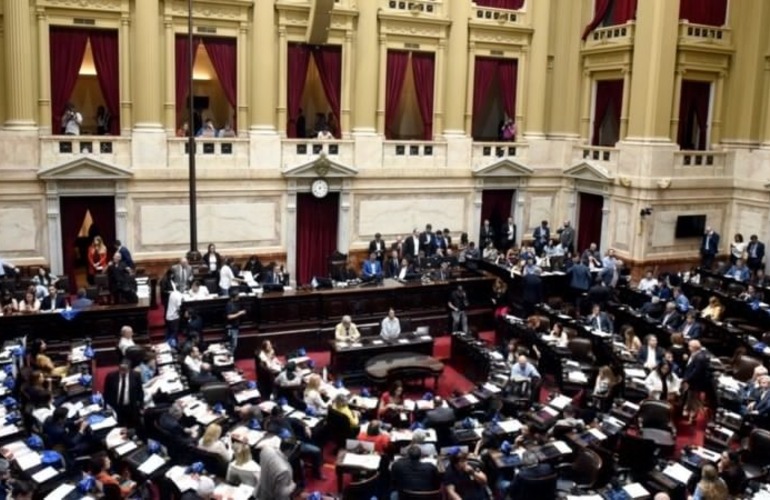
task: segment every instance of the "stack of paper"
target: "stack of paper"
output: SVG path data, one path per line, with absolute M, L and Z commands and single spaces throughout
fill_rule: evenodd
M 36 483 L 41 484 L 54 477 L 58 475 L 58 471 L 52 467 L 48 466 L 32 475 L 32 478 Z
M 72 492 L 77 488 L 74 484 L 65 483 L 60 485 L 46 496 L 44 500 L 62 500 L 67 497 Z
M 214 497 L 223 500 L 249 500 L 255 493 L 253 487 L 243 484 L 238 486 L 234 486 L 223 483 L 220 483 L 216 488 L 214 492 Z
M 380 455 L 372 454 L 359 454 L 348 452 L 346 452 L 343 458 L 342 465 L 351 467 L 355 467 L 370 470 L 376 470 L 379 468 L 381 459 Z
M 678 463 L 674 463 L 664 468 L 663 473 L 672 479 L 679 482 L 683 484 L 687 484 L 689 480 L 692 475 L 692 471 L 686 468 L 682 465 Z
M 146 475 L 150 475 L 166 463 L 166 460 L 157 454 L 153 454 L 144 461 L 138 468 L 139 471 Z M 182 473 L 186 470 L 182 467 Z M 181 489 L 180 489 L 180 491 L 186 491 Z

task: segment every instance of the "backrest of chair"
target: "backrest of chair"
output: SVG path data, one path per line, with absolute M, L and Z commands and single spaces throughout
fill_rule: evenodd
M 627 434 L 621 434 L 618 455 L 618 466 L 631 468 L 636 473 L 646 472 L 652 470 L 655 466 L 655 459 L 656 443 L 649 439 L 645 439 L 641 437 Z
M 647 400 L 641 403 L 638 416 L 642 427 L 656 428 L 664 430 L 670 429 L 673 411 L 672 407 L 668 402 L 653 400 Z
M 206 384 L 201 387 L 201 392 L 204 399 L 208 404 L 212 406 L 218 403 L 225 404 L 229 403 L 231 394 L 229 385 L 224 382 L 219 381 L 215 382 L 211 382 Z
M 198 462 L 202 462 L 207 472 L 213 475 L 221 477 L 225 477 L 227 473 L 228 464 L 219 454 L 202 449 L 195 446 L 190 446 L 187 450 L 186 456 L 189 457 L 190 463 Z
M 94 284 L 100 289 L 105 289 L 109 288 L 109 283 L 108 276 L 105 274 L 97 274 L 94 278 Z
M 591 340 L 583 337 L 577 337 L 570 340 L 568 344 L 568 348 L 571 354 L 576 358 L 580 360 L 587 360 L 593 358 L 592 345 Z
M 402 333 L 407 332 L 405 333 L 412 332 L 412 330 L 413 332 L 411 319 L 407 318 L 399 318 L 399 320 L 400 328 Z
M 529 498 L 530 496 L 533 500 L 551 498 L 555 498 L 556 487 L 557 483 L 557 473 L 553 473 L 542 477 L 530 478 L 523 476 L 519 477 L 518 480 L 521 485 L 521 491 Z
M 603 461 L 597 453 L 589 449 L 583 449 L 578 452 L 572 465 L 576 478 L 580 484 L 591 487 L 597 482 L 602 466 Z
M 756 428 L 750 433 L 748 447 L 754 457 L 758 458 L 762 461 L 762 465 L 770 465 L 770 431 L 760 428 Z
M 123 499 L 121 490 L 119 484 L 102 484 L 103 500 L 119 500 Z
M 439 487 L 439 489 L 431 491 L 417 492 L 419 491 L 401 490 L 399 491 L 398 496 L 399 500 L 442 500 L 442 491 Z
M 361 480 L 349 483 L 344 489 L 342 496 L 343 500 L 357 500 L 371 498 L 376 493 L 377 485 L 380 476 L 378 472 Z
M 132 367 L 135 367 L 142 363 L 145 357 L 145 349 L 141 346 L 134 345 L 126 349 L 124 355 L 126 359 L 128 359 Z
M 740 381 L 745 382 L 749 380 L 753 375 L 754 369 L 762 363 L 755 358 L 745 355 L 741 355 L 737 360 L 734 367 L 734 378 Z

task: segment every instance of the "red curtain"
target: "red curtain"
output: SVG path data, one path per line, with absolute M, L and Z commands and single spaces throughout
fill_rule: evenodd
M 303 44 L 288 44 L 288 67 L 287 100 L 288 115 L 287 124 L 287 137 L 292 138 L 296 138 L 296 118 L 299 114 L 308 69 L 310 54 L 310 48 Z
M 312 49 L 314 61 L 318 69 L 325 95 L 335 117 L 337 125 L 333 131 L 336 137 L 340 137 L 341 130 L 340 123 L 341 68 L 341 47 L 335 46 L 319 46 Z
M 604 123 L 608 113 L 612 113 L 612 118 L 616 125 L 616 129 L 619 130 L 623 91 L 623 80 L 602 80 L 597 82 L 594 113 L 593 120 L 593 126 L 592 145 L 602 145 L 600 141 L 602 124 Z M 605 143 L 604 145 L 610 145 Z
M 482 191 L 482 198 L 480 228 L 482 226 L 485 219 L 489 219 L 492 227 L 496 234 L 507 221 L 508 217 L 512 215 L 512 201 L 515 190 L 510 189 L 492 189 Z
M 582 35 L 582 40 L 586 40 L 589 34 L 595 29 L 602 24 L 609 11 L 611 4 L 611 0 L 595 0 L 594 7 L 594 16 L 590 23 L 586 26 Z
M 234 110 L 233 117 L 233 129 L 236 128 L 235 120 L 237 115 L 237 46 L 235 38 L 226 38 L 218 37 L 208 38 L 208 37 L 203 40 L 204 45 L 221 85 L 227 100 Z
M 600 247 L 603 200 L 603 196 L 585 193 L 579 193 L 579 212 L 577 234 L 577 243 L 576 252 L 581 253 L 589 247 L 590 243 L 595 243 Z
M 517 84 L 517 65 L 518 61 L 514 59 L 500 59 L 498 62 L 498 71 L 499 83 L 504 109 L 507 116 L 515 121 L 516 114 Z
M 637 0 L 614 0 L 611 23 L 613 25 L 619 25 L 624 24 L 630 20 L 635 19 L 637 7 Z
M 61 118 L 74 89 L 76 84 L 89 36 L 89 31 L 51 27 L 50 32 L 51 87 L 52 133 L 61 133 Z
M 390 50 L 387 54 L 385 119 L 386 137 L 391 139 L 393 135 L 392 131 L 404 83 L 409 57 L 409 52 Z
M 90 42 L 99 84 L 104 98 L 106 107 L 111 116 L 110 127 L 110 135 L 120 135 L 120 115 L 119 76 L 119 58 L 118 33 L 114 30 L 94 30 L 89 32 Z
M 723 26 L 726 20 L 727 6 L 728 0 L 680 0 L 679 20 L 686 20 L 693 24 L 700 24 L 712 26 Z
M 177 35 L 175 42 L 175 56 L 176 100 L 176 110 L 178 115 L 184 112 L 188 107 L 185 102 L 188 96 L 189 89 L 190 67 L 188 35 Z M 194 38 L 193 45 L 193 54 L 196 53 L 200 40 L 199 38 Z M 189 128 L 192 133 L 196 133 L 193 123 L 189 123 Z M 193 59 L 192 64 L 195 64 Z
M 475 60 L 474 86 L 473 111 L 474 131 L 478 123 L 483 118 L 482 115 L 484 108 L 489 98 L 489 90 L 494 79 L 498 74 L 498 59 L 478 57 Z
M 100 235 L 108 249 L 108 255 L 111 255 L 115 237 L 115 208 L 114 197 L 89 196 L 75 197 L 67 197 L 63 196 L 60 200 L 62 247 L 64 274 L 70 278 L 71 292 L 76 291 L 75 270 L 79 267 L 84 267 L 86 251 L 94 236 Z M 79 238 L 79 233 L 84 221 L 87 211 L 91 215 L 93 223 L 89 232 L 89 237 Z
M 476 0 L 476 4 L 481 7 L 497 8 L 502 9 L 517 10 L 522 8 L 526 0 Z
M 679 116 L 678 135 L 677 141 L 681 148 L 687 150 L 703 150 L 708 149 L 707 141 L 708 129 L 708 116 L 710 100 L 711 82 L 685 80 L 682 81 Z
M 297 278 L 299 284 L 308 284 L 314 276 L 323 277 L 329 277 L 328 259 L 337 249 L 338 214 L 339 198 L 339 193 L 329 193 L 326 197 L 319 199 L 309 193 L 298 193 L 297 198 L 297 227 L 296 232 Z
M 423 139 L 429 141 L 433 139 L 433 112 L 434 90 L 434 53 L 414 52 L 412 55 L 412 65 L 416 95 L 418 106 L 423 123 Z

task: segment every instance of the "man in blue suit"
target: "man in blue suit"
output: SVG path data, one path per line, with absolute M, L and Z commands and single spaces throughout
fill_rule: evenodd
M 377 254 L 373 252 L 370 255 L 369 260 L 365 261 L 363 267 L 362 275 L 362 279 L 366 281 L 382 281 L 383 276 L 381 263 L 377 259 Z
M 613 333 L 613 328 L 612 321 L 606 313 L 601 311 L 601 308 L 599 304 L 594 304 L 592 310 L 592 314 L 585 319 L 586 325 L 593 330 L 599 331 L 605 333 Z
M 522 465 L 518 473 L 511 484 L 509 494 L 509 498 L 529 498 L 538 499 L 555 498 L 556 486 L 556 480 L 548 481 L 546 478 L 553 476 L 553 470 L 549 464 L 545 463 L 540 463 L 535 453 L 528 451 L 523 453 L 522 458 Z
M 689 300 L 679 287 L 675 287 L 673 290 L 673 295 L 675 304 L 677 309 L 680 313 L 685 314 L 690 310 L 690 305 Z
M 544 220 L 540 224 L 533 232 L 533 245 L 538 256 L 542 255 L 543 250 L 550 239 L 550 229 L 548 226 L 548 221 Z
M 687 313 L 685 322 L 681 325 L 681 333 L 687 338 L 694 339 L 698 339 L 701 335 L 701 325 L 695 321 L 695 313 L 691 311 Z
M 711 227 L 707 227 L 703 237 L 700 249 L 701 257 L 701 267 L 710 270 L 712 266 L 715 257 L 718 251 L 720 236 Z
M 765 253 L 765 243 L 758 241 L 757 234 L 750 235 L 750 241 L 747 247 L 747 267 L 753 272 L 755 272 L 762 267 L 762 263 Z
M 588 266 L 576 256 L 573 259 L 573 265 L 567 270 L 567 274 L 570 280 L 570 287 L 575 296 L 579 297 L 588 291 L 591 285 L 592 281 L 591 273 Z
M 770 414 L 770 376 L 766 375 L 761 375 L 758 380 L 758 398 L 756 402 L 750 403 L 748 407 L 749 411 L 754 412 L 760 416 L 765 417 Z
M 744 266 L 743 260 L 738 259 L 734 265 L 730 267 L 725 276 L 733 279 L 740 282 L 747 282 L 750 277 L 750 273 L 748 268 Z
M 128 267 L 132 269 L 135 269 L 135 264 L 132 258 L 130 251 L 124 246 L 120 240 L 115 240 L 115 248 L 116 252 L 120 253 L 121 257 L 121 261 Z

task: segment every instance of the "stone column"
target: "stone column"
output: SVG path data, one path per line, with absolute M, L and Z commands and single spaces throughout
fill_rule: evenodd
M 247 72 L 249 67 L 247 55 L 248 51 L 248 27 L 247 23 L 240 23 L 238 32 L 237 43 L 237 86 L 236 107 L 233 111 L 236 120 L 237 132 L 238 137 L 246 137 L 248 128 L 248 113 L 249 109 L 248 105 L 247 88 Z
M 164 126 L 169 137 L 174 137 L 177 129 L 181 127 L 182 123 L 177 123 L 176 96 L 176 77 L 175 73 L 176 45 L 176 36 L 173 19 L 172 15 L 166 15 L 164 21 L 165 55 L 166 69 L 164 115 Z
M 128 215 L 127 198 L 128 190 L 126 181 L 116 181 L 115 202 L 115 228 L 116 239 L 118 239 L 126 245 L 133 249 L 134 239 L 128 237 Z
M 446 104 L 444 101 L 444 88 L 442 80 L 444 78 L 447 56 L 447 47 L 445 39 L 440 39 L 434 58 L 435 63 L 434 78 L 434 100 L 432 137 L 429 139 L 432 141 L 434 137 L 440 135 L 440 131 L 445 129 L 444 124 L 444 119 Z M 462 105 L 460 107 L 460 124 L 462 124 Z M 463 101 L 456 98 L 457 101 Z
M 679 0 L 653 0 L 638 3 L 635 30 L 632 82 L 633 94 L 629 112 L 628 141 L 671 144 L 670 130 L 677 48 L 679 11 Z
M 514 193 L 514 213 L 513 215 L 516 228 L 516 244 L 520 246 L 522 241 L 526 234 L 526 230 L 524 216 L 524 211 L 527 195 L 526 190 L 520 186 Z
M 475 184 L 475 187 L 472 193 L 473 198 L 472 203 L 471 219 L 468 225 L 469 241 L 475 241 L 478 249 L 479 242 L 477 240 L 480 232 L 482 208 L 483 199 L 484 181 L 483 179 L 478 178 L 474 180 Z
M 278 33 L 278 72 L 279 76 L 278 80 L 278 115 L 277 119 L 278 127 L 278 132 L 281 137 L 285 137 L 287 124 L 289 119 L 287 110 L 288 104 L 287 100 L 288 58 L 288 44 L 286 28 L 282 27 Z
M 119 63 L 120 83 L 119 95 L 120 101 L 120 129 L 122 134 L 129 135 L 132 126 L 131 87 L 131 67 L 130 16 L 130 12 L 121 12 L 120 26 L 118 35 L 119 39 L 119 55 L 120 59 Z M 166 68 L 173 68 L 173 58 L 167 63 Z M 167 69 L 164 73 L 168 81 L 170 78 L 170 73 Z
M 587 145 L 591 143 L 591 113 L 592 109 L 591 100 L 593 92 L 593 81 L 588 70 L 583 71 L 582 83 L 581 106 L 580 111 L 581 115 L 580 122 L 580 132 Z
M 631 73 L 629 68 L 623 68 L 622 72 L 623 76 L 623 89 L 621 110 L 620 121 L 619 140 L 624 140 L 628 131 L 628 117 L 630 101 L 631 81 Z
M 385 111 L 387 68 L 387 40 L 385 35 L 379 35 L 379 66 L 380 68 L 378 82 L 377 114 L 377 132 L 380 134 L 385 135 Z
M 286 197 L 286 211 L 284 233 L 284 245 L 286 249 L 286 268 L 295 282 L 297 278 L 297 272 L 296 235 L 297 213 L 297 181 L 293 179 L 288 182 Z
M 444 136 L 464 136 L 466 132 L 464 124 L 464 115 L 466 108 L 465 100 L 469 69 L 468 34 L 468 24 L 471 11 L 471 1 L 449 1 L 449 15 L 451 23 L 446 53 L 451 54 L 451 61 L 447 61 L 445 75 L 437 72 L 436 81 L 444 85 L 445 92 L 444 109 L 445 115 L 443 131 Z M 444 78 L 444 83 L 439 79 Z M 438 129 L 434 129 L 438 133 Z
M 338 217 L 338 225 L 337 246 L 340 252 L 347 253 L 350 246 L 350 241 L 349 237 L 351 233 L 352 212 L 351 208 L 352 204 L 352 195 L 351 191 L 352 183 L 351 179 L 342 179 L 342 187 L 339 198 Z
M 383 55 L 379 46 L 378 23 L 378 2 L 372 1 L 358 2 L 358 11 L 357 28 L 355 32 L 355 64 L 354 71 L 355 79 L 351 87 L 354 91 L 354 106 L 352 110 L 352 135 L 367 134 L 371 135 L 377 133 L 377 112 L 381 109 L 378 105 L 378 88 L 384 80 L 384 74 L 380 72 L 384 61 L 378 61 L 377 54 Z
M 144 129 L 154 131 L 161 129 L 161 108 L 162 110 L 160 75 L 161 61 L 159 15 L 159 0 L 143 0 L 135 3 L 135 13 L 136 25 L 133 48 L 135 54 L 139 57 L 134 57 L 133 73 L 135 80 L 136 88 L 142 90 L 134 95 L 135 109 L 135 129 Z
M 709 142 L 706 149 L 717 149 L 713 146 L 720 143 L 722 138 L 723 106 L 723 98 L 725 86 L 725 81 L 726 71 L 720 71 L 716 80 L 712 85 L 712 93 L 713 93 L 711 105 L 711 129 L 709 135 Z
M 50 267 L 51 274 L 59 275 L 63 274 L 62 236 L 61 231 L 60 198 L 56 181 L 46 181 L 46 206 L 48 242 L 48 248 Z
M 681 92 L 683 77 L 685 70 L 677 70 L 675 75 L 674 84 L 674 93 L 672 101 L 670 125 L 670 131 L 669 133 L 672 141 L 676 142 L 678 133 L 679 121 L 679 110 L 681 103 Z
M 39 8 L 36 13 L 37 17 L 38 41 L 39 50 L 38 65 L 38 87 L 39 91 L 38 104 L 38 122 L 40 135 L 50 135 L 52 132 L 51 90 L 50 57 L 50 43 L 48 19 L 46 17 L 44 8 Z M 57 133 L 59 132 L 57 123 Z
M 33 66 L 36 56 L 32 51 L 33 34 L 30 13 L 30 2 L 15 0 L 5 0 L 3 6 L 3 23 L 5 64 L 4 73 L 5 79 L 6 119 L 3 127 L 7 130 L 29 131 L 36 128 L 34 101 L 34 95 Z M 41 47 L 41 51 L 49 51 L 47 47 Z
M 353 33 L 350 31 L 346 31 L 342 51 L 342 84 L 340 100 L 340 130 L 342 138 L 348 139 L 350 137 L 351 125 L 351 115 L 350 102 L 353 74 Z
M 525 122 L 524 137 L 537 139 L 545 137 L 546 97 L 546 86 L 543 82 L 547 75 L 549 34 L 550 1 L 528 2 L 532 18 L 532 26 L 534 30 L 531 41 L 531 49 L 529 53 L 529 62 L 527 72 L 523 73 L 529 80 L 527 94 L 518 94 L 527 99 L 527 114 Z
M 251 132 L 274 134 L 276 130 L 277 85 L 282 84 L 285 88 L 286 73 L 277 74 L 276 41 L 276 18 L 274 2 L 270 0 L 263 0 L 254 2 L 252 22 L 252 42 L 250 56 L 250 69 L 251 91 L 249 95 L 249 105 L 251 112 Z M 285 38 L 280 42 L 285 45 Z M 286 47 L 281 47 L 285 54 Z
M 611 201 L 611 197 L 608 195 L 604 195 L 603 198 L 602 214 L 601 227 L 601 232 L 600 249 L 602 253 L 606 252 L 609 248 L 610 239 L 609 230 L 610 205 Z

